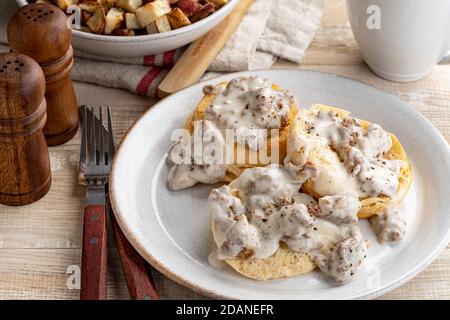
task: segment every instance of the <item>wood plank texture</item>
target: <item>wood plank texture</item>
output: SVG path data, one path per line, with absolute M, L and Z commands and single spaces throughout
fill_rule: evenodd
M 78 132 L 75 137 L 65 145 L 51 148 L 50 153 L 53 176 L 53 184 L 47 196 L 32 205 L 20 207 L 10 207 L 0 206 L 0 299 L 79 299 L 79 289 L 69 289 L 74 284 L 70 282 L 72 269 L 80 266 L 81 259 L 83 187 L 76 184 L 77 179 L 80 135 Z M 344 0 L 328 0 L 321 28 L 318 33 L 300 66 L 284 61 L 276 62 L 275 68 L 298 68 L 332 73 L 355 79 L 394 94 L 404 100 L 428 118 L 441 132 L 446 139 L 450 142 L 450 65 L 438 65 L 426 79 L 412 83 L 400 84 L 387 81 L 376 76 L 363 64 L 352 36 L 346 17 Z M 141 114 L 156 102 L 151 99 L 137 96 L 126 91 L 75 82 L 75 88 L 79 104 L 105 105 L 110 103 L 113 114 L 115 136 L 118 142 L 128 129 Z M 414 279 L 397 289 L 383 296 L 382 299 L 450 299 L 450 246 L 448 246 L 435 262 Z M 117 253 L 111 242 L 108 251 L 108 297 L 112 299 L 129 299 L 128 293 Z M 203 298 L 155 272 L 154 277 L 155 283 L 162 299 L 196 299 Z M 107 237 L 113 238 L 110 232 Z

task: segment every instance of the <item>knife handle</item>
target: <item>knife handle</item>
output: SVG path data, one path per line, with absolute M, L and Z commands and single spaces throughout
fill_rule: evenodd
M 115 218 L 111 207 L 109 201 L 107 201 L 108 205 L 108 210 L 110 214 L 110 218 L 115 239 L 122 267 L 131 299 L 136 300 L 159 300 L 159 296 L 156 289 L 150 270 L 150 266 L 148 264 L 133 247 L 129 242 L 121 230 Z
M 105 205 L 87 205 L 84 210 L 83 242 L 82 249 L 81 289 L 80 296 L 80 300 L 106 300 L 107 296 L 107 241 L 106 222 Z

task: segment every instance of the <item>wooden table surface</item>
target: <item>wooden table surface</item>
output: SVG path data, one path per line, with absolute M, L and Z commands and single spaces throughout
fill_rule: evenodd
M 80 136 L 79 132 L 71 141 L 62 146 L 50 148 L 53 177 L 53 184 L 47 196 L 32 205 L 20 207 L 10 207 L 0 206 L 0 299 L 78 299 L 79 290 L 71 275 L 77 272 L 81 256 L 83 187 L 76 185 L 78 166 Z M 421 81 L 405 84 L 399 84 L 383 80 L 371 73 L 362 61 L 348 24 L 343 0 L 328 0 L 326 9 L 320 29 L 300 66 L 282 61 L 277 62 L 275 67 L 323 71 L 353 78 L 398 96 L 425 115 L 442 133 L 448 142 L 450 138 L 450 65 L 438 65 L 429 76 Z M 75 83 L 75 89 L 80 104 L 111 105 L 113 110 L 115 134 L 118 141 L 137 118 L 156 102 L 148 98 L 137 96 L 125 91 L 79 83 Z M 388 299 L 450 299 L 450 246 L 431 265 L 414 279 L 382 297 Z M 108 250 L 109 268 L 109 297 L 115 299 L 129 299 L 127 289 L 115 249 L 112 245 Z M 189 298 L 194 299 L 203 298 L 159 274 L 155 274 L 158 289 L 163 299 Z

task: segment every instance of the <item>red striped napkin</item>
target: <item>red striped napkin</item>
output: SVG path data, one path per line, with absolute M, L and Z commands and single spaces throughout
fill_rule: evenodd
M 156 89 L 164 77 L 167 73 L 167 69 L 172 67 L 176 61 L 178 57 L 176 50 L 172 50 L 161 54 L 144 56 L 143 60 L 143 64 L 150 67 L 148 71 L 138 84 L 136 88 L 136 94 L 151 96 L 157 98 L 157 94 Z
M 83 52 L 76 51 L 76 61 L 73 71 L 73 79 L 77 81 L 93 83 L 113 87 L 127 89 L 140 95 L 157 98 L 156 89 L 165 76 L 175 63 L 182 53 L 184 49 L 178 49 L 159 54 L 146 56 L 138 58 L 126 58 L 102 57 Z

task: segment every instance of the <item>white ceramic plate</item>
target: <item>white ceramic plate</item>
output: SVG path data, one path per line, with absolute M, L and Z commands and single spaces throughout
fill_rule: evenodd
M 355 116 L 378 123 L 398 136 L 411 160 L 414 174 L 414 181 L 405 201 L 408 226 L 406 238 L 401 243 L 380 246 L 365 221 L 360 222 L 366 239 L 372 240 L 365 265 L 358 273 L 353 281 L 343 285 L 336 285 L 318 272 L 285 279 L 260 282 L 247 279 L 232 271 L 229 267 L 219 270 L 209 265 L 208 256 L 213 247 L 209 218 L 206 202 L 211 186 L 196 186 L 190 189 L 176 192 L 169 191 L 166 185 L 168 169 L 165 162 L 165 154 L 171 142 L 170 137 L 173 129 L 180 128 L 201 97 L 203 84 L 220 82 L 240 74 L 232 74 L 193 86 L 165 99 L 153 107 L 136 122 L 123 141 L 117 152 L 111 177 L 112 203 L 117 219 L 125 234 L 138 251 L 157 269 L 168 277 L 207 296 L 242 299 L 336 299 L 373 298 L 397 287 L 416 275 L 433 261 L 448 242 L 450 222 L 450 153 L 448 144 L 434 127 L 421 115 L 411 107 L 394 96 L 352 80 L 323 73 L 292 70 L 270 70 L 248 73 L 263 76 L 292 91 L 299 100 L 300 107 L 307 107 L 314 103 L 323 103 L 351 110 Z
M 75 48 L 84 51 L 105 56 L 120 57 L 141 57 L 148 55 L 165 52 L 171 50 L 181 47 L 199 38 L 209 31 L 222 21 L 232 10 L 237 4 L 239 0 L 230 0 L 227 4 L 208 17 L 190 25 L 185 27 L 167 32 L 157 34 L 137 36 L 133 37 L 100 35 L 84 32 L 77 30 L 72 30 L 72 43 Z M 16 0 L 19 6 L 25 5 L 30 1 L 24 0 Z

